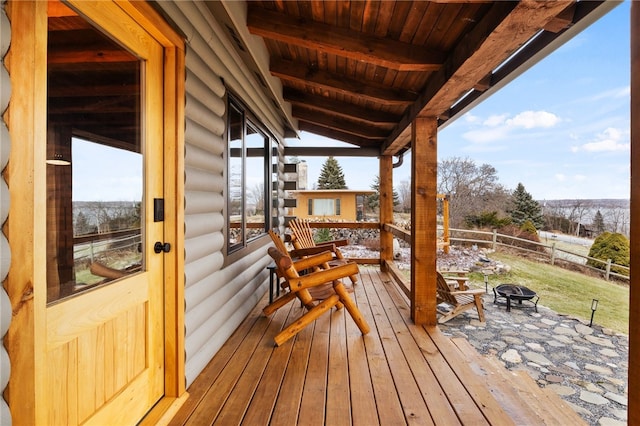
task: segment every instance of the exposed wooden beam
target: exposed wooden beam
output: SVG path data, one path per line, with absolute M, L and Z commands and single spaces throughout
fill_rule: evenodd
M 343 147 L 285 147 L 284 152 L 284 156 L 312 157 L 316 156 L 353 157 L 378 157 L 380 153 L 378 148 L 374 147 L 361 148 Z
M 127 95 L 133 95 L 137 94 L 140 86 L 137 84 L 123 84 L 119 85 L 115 84 L 96 84 L 89 86 L 85 85 L 71 86 L 65 86 L 51 87 L 48 94 L 50 98 L 67 97 L 103 97 Z
M 352 120 L 348 120 L 330 113 L 322 111 L 317 111 L 301 106 L 295 106 L 292 110 L 293 116 L 301 122 L 305 122 L 327 127 L 342 132 L 369 139 L 374 139 L 381 141 L 385 139 L 391 130 L 390 128 L 386 129 L 373 126 L 367 126 Z
M 305 131 L 343 142 L 348 143 L 362 147 L 380 147 L 380 140 L 373 140 L 361 137 L 333 129 L 330 129 L 325 127 L 302 121 L 303 122 L 299 122 L 299 129 Z
M 574 4 L 564 10 L 550 21 L 544 26 L 544 30 L 552 32 L 557 33 L 573 25 L 574 16 L 578 5 Z
M 284 88 L 283 94 L 284 100 L 296 105 L 301 105 L 322 111 L 327 111 L 331 112 L 335 115 L 373 125 L 386 124 L 391 124 L 395 125 L 402 117 L 396 114 L 376 110 L 372 110 L 344 102 L 339 101 L 318 95 L 307 94 L 291 88 Z
M 489 74 L 514 52 L 528 41 L 558 15 L 561 11 L 570 6 L 571 2 L 551 2 L 540 0 L 525 0 L 517 3 L 507 2 L 496 2 L 483 20 L 483 25 L 477 26 L 465 37 L 460 42 L 446 61 L 444 67 L 433 75 L 419 99 L 412 105 L 403 119 L 384 145 L 382 152 L 386 154 L 394 154 L 405 147 L 399 141 L 408 139 L 399 137 L 404 133 L 409 135 L 411 122 L 418 116 L 438 116 L 452 105 L 471 88 Z
M 138 60 L 129 53 L 117 48 L 104 48 L 97 51 L 92 49 L 90 50 L 77 50 L 79 49 L 64 51 L 59 49 L 48 54 L 48 64 L 64 64 L 87 63 L 106 63 L 110 62 L 121 63 L 138 62 Z
M 386 86 L 370 81 L 366 82 L 321 70 L 315 69 L 303 64 L 285 60 L 272 59 L 270 70 L 273 75 L 283 80 L 314 87 L 318 89 L 332 91 L 343 95 L 356 97 L 376 103 L 389 106 L 398 105 L 404 106 L 412 104 L 417 98 L 417 94 L 407 90 L 392 89 Z
M 443 52 L 386 38 L 381 38 L 344 28 L 313 21 L 296 19 L 290 17 L 285 14 L 272 11 L 261 8 L 249 6 L 247 21 L 248 28 L 251 33 L 266 38 L 359 61 L 400 71 L 435 71 L 441 67 L 445 56 Z

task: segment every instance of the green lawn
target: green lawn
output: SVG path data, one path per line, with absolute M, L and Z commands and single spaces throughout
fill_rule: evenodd
M 493 253 L 490 257 L 510 266 L 512 270 L 507 274 L 489 276 L 489 284 L 494 287 L 502 283 L 515 283 L 523 285 L 537 292 L 540 297 L 539 305 L 543 305 L 561 314 L 568 314 L 589 321 L 591 314 L 591 307 L 592 299 L 599 299 L 599 305 L 594 317 L 594 323 L 628 335 L 629 307 L 629 290 L 628 286 L 617 284 L 546 264 L 539 263 L 503 253 Z M 483 283 L 485 277 L 479 273 L 471 274 L 471 280 L 476 283 Z

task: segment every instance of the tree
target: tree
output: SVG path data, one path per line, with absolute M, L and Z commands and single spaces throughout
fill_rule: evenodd
M 597 235 L 598 235 L 604 232 L 605 228 L 604 219 L 602 214 L 600 210 L 598 209 L 595 214 L 594 217 L 592 227 L 593 225 L 594 231 Z
M 379 208 L 380 184 L 380 180 L 378 175 L 376 175 L 374 182 L 370 187 L 371 189 L 375 191 L 375 194 L 369 195 L 367 198 L 367 205 L 370 209 L 375 210 Z M 393 191 L 393 205 L 394 207 L 400 204 L 399 196 L 395 189 Z
M 512 195 L 512 199 L 511 201 L 512 207 L 508 212 L 512 219 L 513 223 L 519 226 L 523 225 L 529 219 L 537 229 L 540 229 L 544 223 L 541 206 L 537 201 L 533 199 L 530 193 L 528 193 L 522 183 L 518 183 L 518 184 Z
M 465 218 L 485 212 L 496 212 L 498 216 L 503 216 L 510 196 L 509 191 L 498 182 L 497 172 L 495 168 L 487 164 L 479 166 L 467 158 L 453 157 L 441 161 L 438 165 L 438 193 L 450 195 L 449 208 L 450 227 L 457 227 L 465 226 Z
M 400 182 L 399 189 L 400 204 L 404 213 L 407 213 L 411 211 L 411 186 L 409 181 L 405 180 Z
M 340 165 L 334 157 L 329 156 L 323 165 L 317 183 L 317 189 L 347 189 L 343 171 L 342 170 Z

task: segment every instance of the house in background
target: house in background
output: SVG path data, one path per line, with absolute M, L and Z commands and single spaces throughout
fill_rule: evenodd
M 365 218 L 366 210 L 366 197 L 377 193 L 373 190 L 354 190 L 345 189 L 341 190 L 302 190 L 290 191 L 292 195 L 296 200 L 296 207 L 290 209 L 290 215 L 302 219 L 313 219 L 335 221 L 360 221 Z
M 0 424 L 149 424 L 191 403 L 188 389 L 269 291 L 269 229 L 285 232 L 285 157 L 348 156 L 380 158 L 380 223 L 372 224 L 381 234 L 380 268 L 387 270 L 392 262 L 393 160 L 411 150 L 412 210 L 410 315 L 415 324 L 436 325 L 436 175 L 438 130 L 543 58 L 619 3 L 606 1 L 454 1 L 309 2 L 305 1 L 42 1 L 2 0 L 0 12 L 0 170 L 0 281 L 0 391 Z M 79 194 L 107 201 L 140 203 L 139 216 L 130 225 L 140 239 L 131 268 L 108 264 L 120 276 L 90 284 L 84 279 L 91 268 L 74 260 L 77 247 L 88 242 L 74 238 L 73 202 Z M 638 152 L 640 93 L 640 6 L 632 2 L 632 148 L 631 241 L 640 242 L 640 156 Z M 640 421 L 640 300 L 640 274 L 631 274 L 629 424 Z M 286 142 L 302 130 L 347 142 L 349 147 L 291 146 Z M 640 253 L 639 243 L 631 246 L 632 269 Z

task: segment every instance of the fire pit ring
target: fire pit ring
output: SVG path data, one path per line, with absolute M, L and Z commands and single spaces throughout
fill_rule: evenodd
M 507 311 L 511 310 L 512 301 L 516 300 L 520 306 L 525 301 L 532 302 L 535 312 L 538 312 L 537 307 L 537 303 L 539 299 L 536 292 L 524 286 L 516 284 L 506 283 L 508 284 L 501 284 L 493 289 L 494 295 L 494 303 L 498 304 L 498 298 L 505 298 L 506 300 Z

